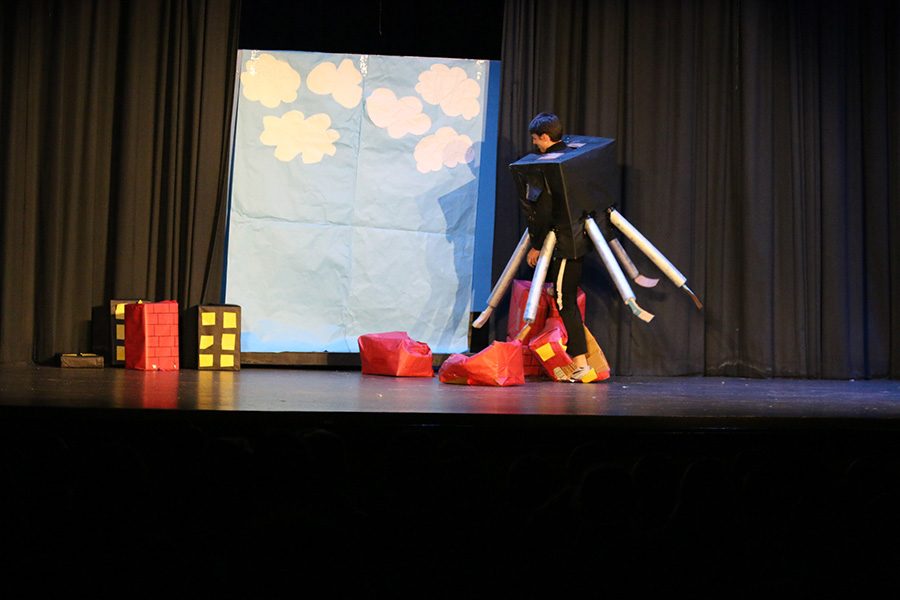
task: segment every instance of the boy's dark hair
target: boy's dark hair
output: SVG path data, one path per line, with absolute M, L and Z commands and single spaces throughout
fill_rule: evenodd
M 563 131 L 561 122 L 556 114 L 543 112 L 535 116 L 531 121 L 529 125 L 529 134 L 534 134 L 538 135 L 547 134 L 552 141 L 557 141 L 561 140 Z

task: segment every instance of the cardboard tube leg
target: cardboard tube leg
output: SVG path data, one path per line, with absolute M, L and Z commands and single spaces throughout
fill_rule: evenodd
M 611 223 L 621 231 L 678 287 L 684 285 L 686 278 L 660 251 L 616 210 L 610 207 L 609 212 Z
M 529 234 L 526 228 L 515 250 L 494 287 L 488 300 L 488 306 L 471 325 L 475 328 L 481 328 L 489 319 L 493 311 L 499 304 L 505 294 L 519 267 L 530 248 Z
M 654 318 L 653 314 L 643 309 L 637 304 L 634 293 L 625 276 L 615 258 L 612 251 L 592 217 L 585 220 L 585 227 L 588 235 L 594 244 L 622 299 L 635 315 L 645 322 L 649 322 Z
M 556 237 L 555 232 L 551 231 L 546 236 L 539 256 L 536 263 L 535 270 L 528 296 L 523 317 L 524 321 L 529 324 L 533 323 L 536 317 L 540 298 L 552 256 L 556 243 Z
M 611 223 L 621 231 L 678 287 L 690 295 L 698 309 L 703 306 L 697 297 L 686 285 L 686 278 L 659 250 L 614 208 L 609 208 L 608 211 Z

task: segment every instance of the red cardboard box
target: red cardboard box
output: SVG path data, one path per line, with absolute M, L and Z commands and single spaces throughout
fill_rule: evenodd
M 567 354 L 565 328 L 559 316 L 554 316 L 547 319 L 544 330 L 535 336 L 530 343 L 531 349 L 540 362 L 547 374 L 555 380 L 560 381 L 568 380 L 572 369 L 572 358 Z M 610 368 L 603 352 L 596 340 L 589 330 L 585 327 L 585 334 L 588 348 L 586 354 L 587 365 L 593 370 L 583 380 L 584 382 L 601 381 L 608 379 L 610 375 Z
M 550 293 L 552 286 L 549 282 L 544 285 L 545 291 L 540 297 L 535 320 L 530 329 L 521 340 L 521 351 L 523 359 L 524 371 L 526 376 L 539 376 L 543 371 L 540 360 L 533 353 L 529 345 L 530 340 L 536 335 L 543 331 L 547 318 L 556 312 L 553 304 L 554 300 Z M 524 311 L 531 285 L 531 281 L 525 280 L 514 280 L 512 287 L 507 331 L 508 335 L 508 341 L 513 341 L 525 325 L 524 318 Z M 583 291 L 579 288 L 576 300 L 583 319 L 585 312 L 586 297 Z M 564 334 L 566 329 L 562 325 Z
M 560 317 L 550 317 L 545 323 L 544 329 L 532 338 L 529 343 L 530 348 L 540 362 L 547 374 L 555 380 L 565 379 L 568 375 L 561 369 L 570 365 L 573 361 L 566 351 L 567 338 L 565 328 Z
M 152 303 L 130 304 L 125 305 L 125 367 L 130 369 L 149 370 L 179 370 L 178 302 L 174 301 L 163 301 Z
M 514 280 L 512 287 L 507 332 L 509 340 L 514 339 L 525 325 L 524 314 L 526 304 L 532 281 L 524 280 Z M 546 320 L 551 314 L 551 302 L 555 301 L 550 292 L 552 286 L 549 282 L 544 284 L 544 292 L 540 297 L 537 312 L 529 334 L 522 340 L 523 344 L 527 344 L 533 336 L 542 331 Z M 579 287 L 576 299 L 583 320 L 585 315 L 586 295 Z

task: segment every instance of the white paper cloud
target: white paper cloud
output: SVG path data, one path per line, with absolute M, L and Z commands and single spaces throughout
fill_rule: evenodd
M 361 100 L 363 88 L 359 85 L 362 80 L 362 76 L 350 59 L 344 59 L 337 68 L 332 62 L 323 62 L 316 66 L 307 76 L 307 86 L 313 92 L 320 95 L 326 95 L 331 94 L 338 103 L 346 108 L 355 108 Z
M 469 78 L 466 72 L 458 67 L 450 68 L 442 64 L 435 64 L 427 71 L 422 72 L 419 76 L 419 82 L 415 88 L 425 101 L 433 105 L 439 105 L 446 115 L 453 117 L 462 115 L 467 121 L 480 114 L 480 104 L 477 99 L 480 95 L 481 91 L 480 85 L 474 80 Z
M 263 118 L 264 130 L 259 139 L 263 144 L 276 147 L 274 155 L 277 159 L 286 162 L 293 160 L 298 154 L 302 155 L 302 163 L 309 164 L 321 162 L 325 154 L 334 156 L 336 149 L 334 142 L 340 138 L 340 133 L 330 128 L 331 120 L 327 114 L 321 113 L 313 115 L 306 120 L 302 112 L 290 110 L 281 117 L 267 116 Z
M 270 54 L 262 54 L 247 61 L 240 77 L 244 96 L 251 101 L 258 101 L 268 108 L 275 108 L 282 102 L 293 102 L 297 97 L 297 92 L 301 84 L 301 76 L 285 61 L 279 60 Z
M 395 93 L 387 88 L 378 88 L 372 92 L 366 101 L 366 110 L 371 120 L 376 126 L 386 129 L 390 137 L 398 139 L 407 134 L 421 135 L 429 130 L 431 126 L 431 120 L 428 115 L 422 112 L 423 106 L 420 100 L 412 95 L 398 99 Z
M 473 142 L 468 136 L 459 134 L 451 127 L 442 127 L 433 134 L 425 137 L 417 145 L 414 151 L 414 156 L 416 160 L 417 170 L 422 173 L 438 171 L 445 167 L 452 168 L 462 163 L 470 163 L 474 158 Z

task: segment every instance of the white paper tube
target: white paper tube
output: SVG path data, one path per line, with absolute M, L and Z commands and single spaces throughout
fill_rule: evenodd
M 534 274 L 526 303 L 524 314 L 524 321 L 529 324 L 533 323 L 536 317 L 540 298 L 552 256 L 556 243 L 556 232 L 550 231 L 546 236 L 539 256 L 536 264 Z
M 594 244 L 622 299 L 634 314 L 646 322 L 651 321 L 654 315 L 643 309 L 637 304 L 634 293 L 624 273 L 616 260 L 610 247 L 593 219 L 589 217 L 585 221 L 585 228 L 590 238 Z

